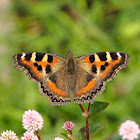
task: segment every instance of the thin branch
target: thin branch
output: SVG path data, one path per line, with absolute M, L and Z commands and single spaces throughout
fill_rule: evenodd
M 72 136 L 72 131 L 70 129 L 70 133 Z
M 67 134 L 67 138 L 70 140 L 74 140 L 73 133 L 72 135 L 72 130 L 70 130 L 70 134 L 71 135 Z
M 90 106 L 91 104 L 89 102 L 88 108 L 88 112 L 89 114 Z
M 38 131 L 35 131 L 37 136 L 39 140 L 41 140 L 41 139 L 40 135 Z
M 88 111 L 85 111 L 82 105 L 80 103 L 79 105 L 83 113 L 85 113 L 85 116 L 83 117 L 86 117 L 86 130 L 87 140 L 89 140 L 89 122 L 88 118 L 90 107 L 90 102 L 88 106 Z
M 86 128 L 87 140 L 89 140 L 89 121 L 90 120 L 86 119 Z
M 82 105 L 80 103 L 79 105 L 81 109 L 83 113 L 84 111 L 85 113 L 85 111 Z

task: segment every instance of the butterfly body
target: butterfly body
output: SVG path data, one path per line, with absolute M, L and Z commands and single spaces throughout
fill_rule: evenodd
M 127 67 L 130 57 L 128 54 L 121 52 L 103 52 L 87 54 L 79 57 L 75 59 L 72 53 L 69 50 L 67 58 L 62 57 L 58 55 L 47 53 L 40 53 L 36 52 L 26 53 L 20 53 L 13 56 L 15 67 L 20 69 L 24 71 L 30 79 L 34 81 L 39 83 L 39 89 L 41 94 L 50 100 L 51 105 L 65 105 L 71 103 L 70 91 L 74 92 L 74 103 L 93 103 L 95 97 L 102 93 L 104 91 L 106 83 L 107 82 L 113 79 L 119 70 Z

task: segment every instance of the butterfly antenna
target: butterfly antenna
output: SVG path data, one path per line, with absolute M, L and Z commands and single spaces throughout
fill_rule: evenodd
M 73 52 L 77 49 L 88 36 L 88 34 L 80 43 L 75 49 Z
M 57 42 L 60 46 L 66 50 L 54 37 L 50 35 L 49 36 Z

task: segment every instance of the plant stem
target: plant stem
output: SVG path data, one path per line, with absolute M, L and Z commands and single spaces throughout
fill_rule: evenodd
M 80 103 L 79 105 L 81 109 L 83 113 L 84 111 L 85 113 L 85 111 L 82 105 Z
M 89 121 L 90 120 L 86 119 L 86 128 L 87 140 L 89 140 Z
M 89 113 L 90 107 L 91 104 L 89 103 L 88 109 L 88 113 Z
M 89 140 L 89 121 L 87 117 L 86 122 L 86 128 L 87 140 Z M 90 106 L 91 104 L 89 102 L 88 108 L 88 112 L 89 114 Z
M 79 105 L 82 111 L 82 112 L 87 114 L 86 119 L 86 130 L 87 140 L 89 140 L 89 122 L 88 118 L 90 107 L 91 104 L 89 102 L 88 109 L 86 112 L 81 104 L 79 104 Z
M 72 131 L 70 129 L 70 133 L 72 136 Z
M 70 140 L 74 140 L 72 132 L 72 130 L 70 130 L 70 135 L 67 135 L 67 138 Z
M 39 140 L 41 140 L 41 139 L 40 135 L 38 131 L 35 131 Z

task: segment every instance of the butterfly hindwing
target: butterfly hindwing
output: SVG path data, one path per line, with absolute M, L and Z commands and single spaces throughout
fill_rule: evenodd
M 64 69 L 60 69 L 60 71 L 58 71 L 49 76 L 49 78 L 45 78 L 45 76 L 43 81 L 39 83 L 39 89 L 42 95 L 46 97 L 50 100 L 51 105 L 64 105 L 69 104 L 71 103 L 70 94 L 70 89 L 68 84 L 67 75 L 66 71 Z
M 103 92 L 103 91 L 105 87 L 105 82 L 103 82 L 100 78 L 93 75 L 81 69 L 82 70 L 77 71 L 77 75 L 75 88 L 74 97 L 74 102 L 77 103 L 81 104 L 82 103 L 92 103 L 94 102 L 94 98 L 100 93 Z
M 81 56 L 76 59 L 78 70 L 79 68 L 81 72 L 77 72 L 77 83 L 75 89 L 76 89 L 74 95 L 74 102 L 80 103 L 84 103 L 84 102 L 88 103 L 92 103 L 94 100 L 94 98 L 103 92 L 105 88 L 106 82 L 112 80 L 120 69 L 125 68 L 129 65 L 128 64 L 130 57 L 128 54 L 120 52 L 101 52 L 97 53 L 89 54 Z M 80 83 L 82 84 L 81 87 L 80 86 L 79 87 Z M 82 80 L 84 82 L 82 83 L 81 82 Z M 81 77 L 80 75 L 82 75 L 82 79 Z

